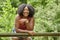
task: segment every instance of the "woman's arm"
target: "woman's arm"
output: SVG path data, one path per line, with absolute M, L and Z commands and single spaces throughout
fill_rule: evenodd
M 35 17 L 31 18 L 30 23 L 28 20 L 25 22 L 27 29 L 27 30 L 31 30 L 31 32 L 34 28 L 34 18 Z
M 19 19 L 21 18 L 16 17 L 15 22 L 15 29 L 17 33 L 24 32 L 31 34 L 29 35 L 34 35 L 36 33 L 32 31 L 31 30 L 32 29 L 33 31 L 33 25 L 31 24 L 31 27 L 29 26 L 28 28 L 29 23 L 27 26 L 27 29 L 29 29 L 29 30 L 25 30 L 19 29 Z M 33 20 L 34 19 L 32 19 L 30 23 L 31 23 L 32 23 Z
M 19 29 L 19 24 L 20 26 L 19 22 L 19 18 L 20 19 L 18 15 L 15 20 L 15 29 L 17 33 L 22 32 L 28 32 L 28 30 L 25 30 Z

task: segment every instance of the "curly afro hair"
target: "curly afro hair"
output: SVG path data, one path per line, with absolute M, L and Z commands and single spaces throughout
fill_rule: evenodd
M 33 17 L 35 12 L 35 10 L 31 5 L 27 4 L 23 4 L 19 5 L 19 6 L 17 10 L 17 14 L 19 14 L 19 16 L 23 16 L 23 11 L 25 7 L 28 7 L 29 11 L 29 13 L 28 17 Z

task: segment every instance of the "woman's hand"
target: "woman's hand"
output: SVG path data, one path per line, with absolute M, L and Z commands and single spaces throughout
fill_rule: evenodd
M 28 34 L 33 35 L 36 33 L 32 31 L 28 31 Z
M 30 22 L 26 19 L 25 23 L 29 23 Z
M 27 22 L 27 19 L 20 19 L 19 21 L 20 23 L 24 23 Z

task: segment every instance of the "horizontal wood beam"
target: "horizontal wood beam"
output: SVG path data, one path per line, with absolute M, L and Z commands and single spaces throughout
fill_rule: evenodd
M 57 32 L 46 32 L 44 33 L 35 33 L 34 35 L 30 35 L 27 33 L 0 33 L 0 37 L 15 37 L 26 36 L 35 36 L 33 37 L 38 36 L 60 36 L 60 32 L 55 33 Z

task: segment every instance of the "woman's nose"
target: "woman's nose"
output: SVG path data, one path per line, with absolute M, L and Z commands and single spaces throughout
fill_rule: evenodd
M 28 13 L 30 11 L 24 11 L 24 13 Z

